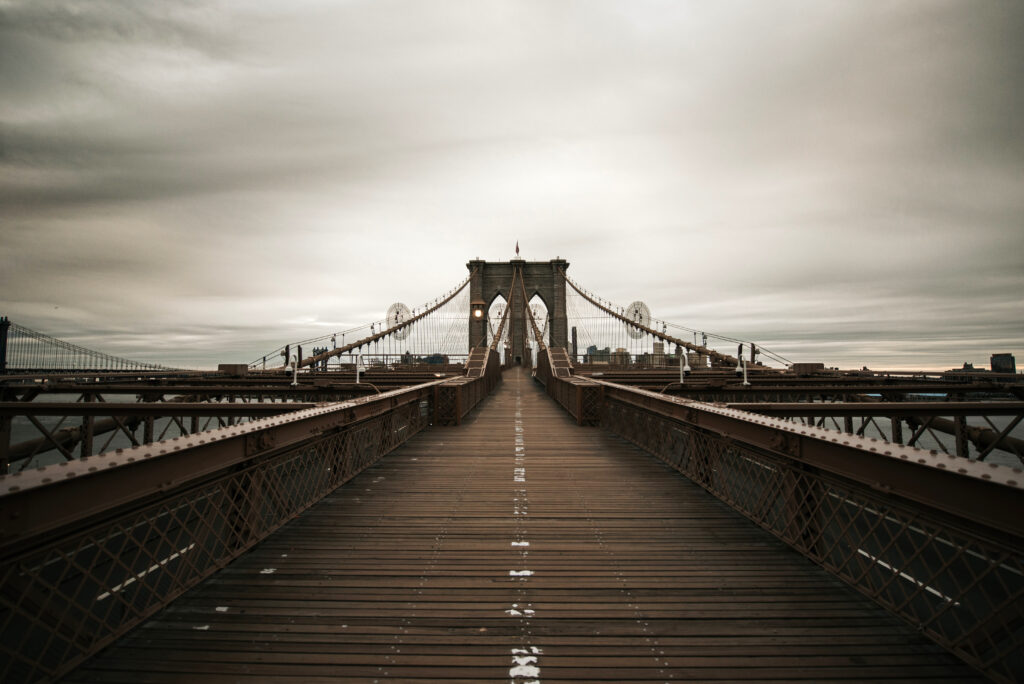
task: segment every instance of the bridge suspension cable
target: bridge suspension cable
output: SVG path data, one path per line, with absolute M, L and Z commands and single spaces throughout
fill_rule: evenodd
M 520 278 L 520 286 L 524 303 L 524 308 L 529 324 L 529 328 L 537 345 L 538 352 L 542 352 L 547 349 L 544 340 L 544 335 L 537 323 L 533 314 L 533 312 L 526 299 L 527 295 L 525 288 L 525 284 L 521 276 Z
M 17 324 L 4 317 L 0 317 L 0 373 L 23 372 L 63 372 L 76 371 L 100 372 L 123 371 L 173 371 L 178 369 L 162 365 L 137 361 L 97 351 L 68 342 Z
M 452 289 L 409 312 L 410 316 L 401 320 L 378 320 L 367 324 L 285 345 L 248 364 L 251 369 L 267 368 L 269 360 L 278 369 L 288 367 L 297 357 L 299 366 L 327 370 L 331 359 L 337 359 L 340 364 L 342 356 L 352 357 L 350 363 L 358 354 L 385 364 L 407 361 L 412 357 L 464 357 L 468 350 L 468 330 L 466 322 L 469 315 L 468 286 L 473 273 Z M 275 360 L 284 357 L 280 364 Z
M 507 339 L 507 330 L 506 325 L 508 321 L 511 308 L 507 301 L 500 322 L 496 331 L 492 331 L 493 335 L 491 343 L 489 347 L 491 351 L 498 351 L 499 347 L 504 340 Z M 516 278 L 518 274 L 518 269 L 513 270 L 513 278 L 509 289 L 510 297 L 515 284 Z
M 713 365 L 736 366 L 739 362 L 738 357 L 712 349 L 706 345 L 709 338 L 748 347 L 780 364 L 791 365 L 789 360 L 752 342 L 691 329 L 661 320 L 652 320 L 642 314 L 632 319 L 627 315 L 627 307 L 622 307 L 602 298 L 583 288 L 566 275 L 563 269 L 561 274 L 576 294 L 567 296 L 567 311 L 590 348 L 598 347 L 604 343 L 609 353 L 621 350 L 638 356 L 643 353 L 652 353 L 653 349 L 647 347 L 644 341 L 645 337 L 676 345 L 711 361 Z M 669 333 L 669 328 L 694 333 L 695 340 L 691 342 Z M 701 344 L 696 341 L 696 334 L 701 334 Z

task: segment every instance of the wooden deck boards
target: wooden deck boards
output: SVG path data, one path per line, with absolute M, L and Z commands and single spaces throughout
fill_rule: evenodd
M 651 457 L 599 429 L 578 427 L 526 375 L 515 369 L 461 428 L 435 428 L 418 436 L 71 675 L 67 681 L 417 681 L 861 681 L 971 680 L 974 672 Z

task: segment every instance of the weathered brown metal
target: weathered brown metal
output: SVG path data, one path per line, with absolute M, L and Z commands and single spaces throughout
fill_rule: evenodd
M 174 415 L 193 416 L 266 416 L 313 408 L 319 404 L 307 402 L 257 402 L 235 403 L 211 402 L 34 402 L 0 402 L 0 416 L 153 416 L 157 417 Z
M 895 443 L 902 443 L 902 431 L 898 417 L 916 429 L 908 443 L 911 447 L 927 428 L 955 436 L 956 442 L 955 455 L 964 458 L 969 456 L 968 444 L 972 444 L 979 452 L 979 461 L 998 448 L 1021 457 L 1024 453 L 1024 441 L 1008 434 L 1024 419 L 1024 401 L 939 402 L 877 402 L 728 403 L 728 407 L 764 415 L 787 417 L 811 417 L 842 416 L 844 420 L 844 432 L 853 433 L 853 417 L 889 417 L 893 419 L 892 436 Z M 1015 416 L 1014 420 L 1000 430 L 966 424 L 965 416 Z M 952 421 L 942 416 L 954 416 Z
M 998 681 L 1014 681 L 1024 674 L 1024 665 L 1017 656 L 1024 647 L 1019 625 L 1024 621 L 1024 527 L 1019 514 L 1024 504 L 1022 471 L 909 448 L 596 380 L 604 389 L 600 424 L 644 448 L 869 597 L 922 630 L 928 636 Z M 565 383 L 562 379 L 551 377 L 549 383 Z
M 439 425 L 459 425 L 467 414 L 485 397 L 494 389 L 501 380 L 502 370 L 498 353 L 492 348 L 476 348 L 472 357 L 474 366 L 469 369 L 466 376 L 447 380 L 434 385 L 435 422 Z
M 317 407 L 215 431 L 0 478 L 0 648 L 0 678 L 7 682 L 53 679 L 239 555 L 288 520 L 430 423 L 432 389 L 444 379 L 419 386 L 333 405 Z
M 976 681 L 976 674 L 892 616 L 834 580 L 696 486 L 606 431 L 578 428 L 517 369 L 510 372 L 484 407 L 457 430 L 426 430 L 145 625 L 66 677 L 69 683 L 139 678 L 304 681 L 585 681 L 589 682 L 921 680 Z M 792 481 L 794 493 L 810 490 L 805 480 Z
M 886 402 L 841 402 L 819 403 L 793 402 L 758 402 L 754 403 L 732 402 L 725 405 L 729 408 L 765 415 L 785 417 L 794 416 L 850 415 L 855 416 L 976 416 L 980 415 L 999 416 L 1014 416 L 1024 413 L 1024 402 L 1017 401 L 954 402 L 938 401 L 916 402 Z
M 774 420 L 743 411 L 688 401 L 626 386 L 594 380 L 605 387 L 604 397 L 668 419 L 679 421 L 726 436 L 731 440 L 783 455 L 822 470 L 991 528 L 1024 539 L 1024 519 L 1019 514 L 1024 501 L 1024 478 L 1012 468 L 972 462 L 967 460 L 779 420 Z
M 556 348 L 549 348 L 538 353 L 538 365 L 534 374 L 535 379 L 544 386 L 548 394 L 576 419 L 577 425 L 598 425 L 600 418 L 600 412 L 603 390 L 601 385 L 586 378 L 579 378 L 572 376 L 567 356 L 564 350 Z M 552 378 L 559 378 L 559 382 L 552 382 Z
M 337 427 L 381 415 L 404 405 L 415 404 L 430 397 L 438 381 L 367 398 L 299 411 L 249 423 L 156 443 L 5 476 L 0 479 L 0 503 L 3 507 L 0 522 L 0 550 L 61 527 L 202 479 L 266 452 L 286 450 Z M 101 486 L 103 497 L 95 495 Z

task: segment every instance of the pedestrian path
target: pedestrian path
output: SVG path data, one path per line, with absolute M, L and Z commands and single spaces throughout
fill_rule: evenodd
M 68 681 L 164 682 L 169 681 L 502 681 L 517 684 L 547 681 L 865 681 L 971 680 L 973 671 L 655 459 L 600 428 L 578 427 L 522 370 L 514 369 L 461 427 L 427 429 L 68 677 Z

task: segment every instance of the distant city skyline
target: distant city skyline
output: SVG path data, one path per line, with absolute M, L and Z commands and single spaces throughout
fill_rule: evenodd
M 386 1 L 134 4 L 111 1 L 9 0 L 0 8 L 0 316 L 84 346 L 140 360 L 199 367 L 252 360 L 282 344 L 379 320 L 393 301 L 417 306 L 462 280 L 469 258 L 536 260 L 567 258 L 575 281 L 622 306 L 642 299 L 657 317 L 692 328 L 757 342 L 792 360 L 881 369 L 987 367 L 992 353 L 1024 354 L 1024 87 L 1024 5 L 934 0 L 887 2 L 698 2 Z

